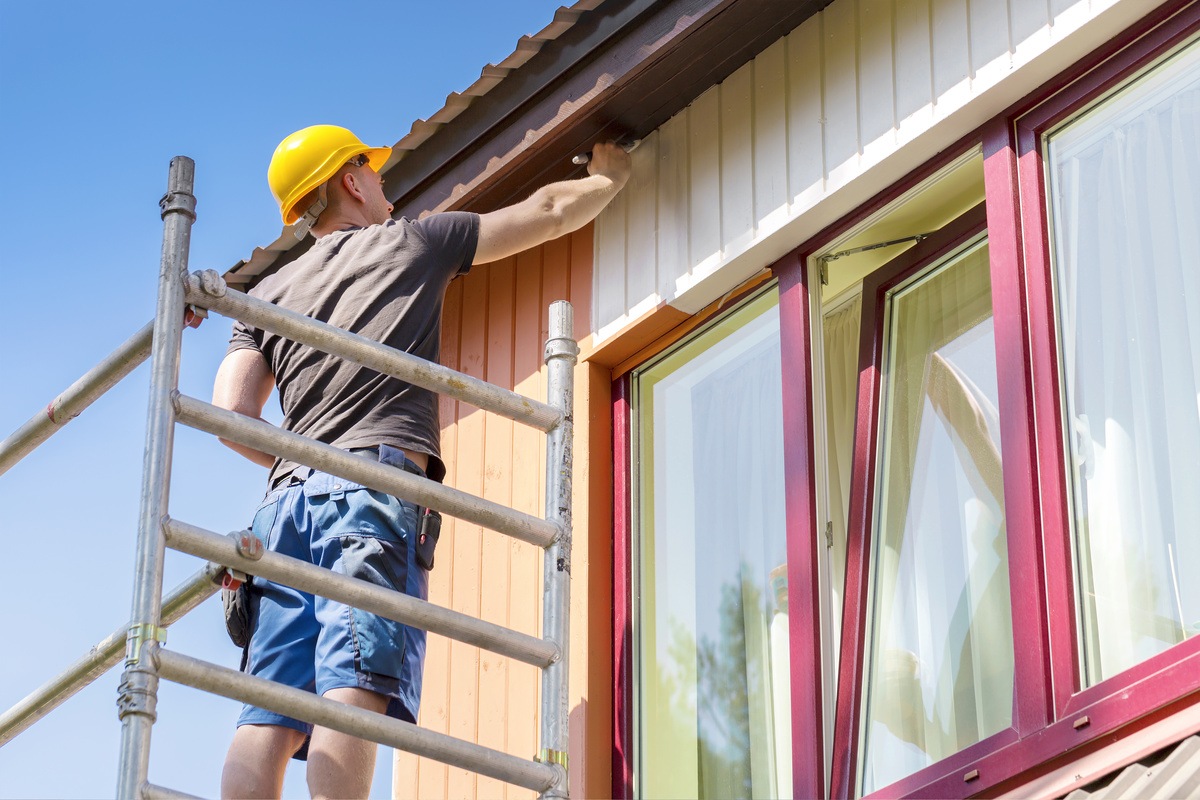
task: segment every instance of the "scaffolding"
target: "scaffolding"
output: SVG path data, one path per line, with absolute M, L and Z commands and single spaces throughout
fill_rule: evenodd
M 0 444 L 0 476 L 147 359 L 151 361 L 150 395 L 130 622 L 99 642 L 88 654 L 0 716 L 1 747 L 125 658 L 118 703 L 121 733 L 117 796 L 123 800 L 188 797 L 148 782 L 149 749 L 160 678 L 176 682 L 537 791 L 544 798 L 567 798 L 568 704 L 568 650 L 570 593 L 573 372 L 578 353 L 570 304 L 552 303 L 545 354 L 548 402 L 540 402 L 230 289 L 214 270 L 188 275 L 189 234 L 195 218 L 194 161 L 182 155 L 171 160 L 167 193 L 160 202 L 164 229 L 156 318 Z M 543 637 L 525 634 L 261 548 L 249 533 L 222 535 L 169 517 L 168 501 L 174 427 L 178 423 L 338 476 L 544 548 Z M 165 629 L 214 594 L 229 570 L 255 575 L 525 662 L 542 669 L 539 754 L 533 759 L 522 758 L 268 681 L 165 649 Z M 535 517 L 369 459 L 180 394 L 177 383 L 186 310 L 236 319 L 545 432 L 547 448 L 545 518 Z M 166 547 L 204 559 L 209 563 L 163 599 L 163 567 Z

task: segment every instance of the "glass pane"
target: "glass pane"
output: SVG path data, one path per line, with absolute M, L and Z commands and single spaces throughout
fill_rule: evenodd
M 1200 572 L 1200 490 L 1200 221 L 1200 47 L 1194 44 L 1046 140 L 1054 236 L 1053 243 L 1069 468 L 1071 472 L 1076 579 L 1084 682 L 1094 684 L 1194 635 L 1200 627 L 1200 582 L 1187 578 Z
M 791 760 L 789 662 L 785 545 L 781 365 L 777 295 L 772 290 L 635 377 L 639 506 L 637 650 L 638 796 L 648 798 L 762 798 L 791 797 Z
M 823 315 L 824 376 L 825 398 L 828 517 L 832 527 L 827 555 L 829 560 L 832 625 L 833 664 L 837 665 L 840 637 L 846 562 L 847 518 L 854 446 L 856 399 L 859 375 L 859 335 L 861 324 L 861 295 L 857 295 Z
M 874 535 L 872 549 L 870 648 L 868 652 L 862 772 L 863 793 L 872 792 L 1012 725 L 1013 650 L 988 256 L 986 244 L 978 243 L 893 293 L 888 298 Z

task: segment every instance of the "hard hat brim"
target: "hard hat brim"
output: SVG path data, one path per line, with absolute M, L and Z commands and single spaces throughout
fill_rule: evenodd
M 387 147 L 375 147 L 358 146 L 345 148 L 343 152 L 338 152 L 326 161 L 324 167 L 305 182 L 309 186 L 302 192 L 297 191 L 295 197 L 289 198 L 281 212 L 285 226 L 293 224 L 304 214 L 304 209 L 297 209 L 296 205 L 310 192 L 333 177 L 349 160 L 360 154 L 367 154 L 368 164 L 376 173 L 380 172 L 390 157 L 393 148 Z

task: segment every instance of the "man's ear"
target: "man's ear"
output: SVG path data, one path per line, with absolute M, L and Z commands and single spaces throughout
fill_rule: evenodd
M 365 198 L 354 174 L 350 172 L 346 172 L 342 176 L 340 180 L 341 185 L 347 194 L 361 202 L 365 202 Z

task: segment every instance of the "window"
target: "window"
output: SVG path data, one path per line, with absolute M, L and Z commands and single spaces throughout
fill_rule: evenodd
M 637 491 L 634 588 L 636 629 L 636 795 L 647 798 L 790 798 L 792 779 L 780 348 L 777 292 L 770 289 L 632 375 Z
M 1200 632 L 1200 584 L 1190 578 L 1200 571 L 1200 354 L 1200 92 L 1200 46 L 1191 45 L 1043 137 L 1052 233 L 1051 240 L 1073 539 L 1083 685 L 1096 684 Z
M 635 790 L 638 797 L 784 796 L 794 786 L 804 796 L 953 797 L 1015 793 L 1063 769 L 1035 793 L 1066 795 L 1077 766 L 1096 779 L 1108 768 L 1096 754 L 1116 741 L 1139 747 L 1152 725 L 1194 725 L 1200 681 L 1200 436 L 1200 2 L 1167 4 L 1111 48 L 1025 99 L 1020 116 L 993 119 L 980 133 L 850 219 L 776 262 L 780 290 L 759 296 L 632 375 L 633 542 Z M 792 586 L 791 661 L 788 657 L 787 555 L 807 586 Z
M 870 557 L 870 592 L 860 787 L 870 793 L 1009 727 L 1012 720 L 1013 650 L 987 241 L 979 234 L 964 246 L 916 271 L 885 269 L 869 278 L 864 293 L 882 292 L 883 337 L 879 415 Z

